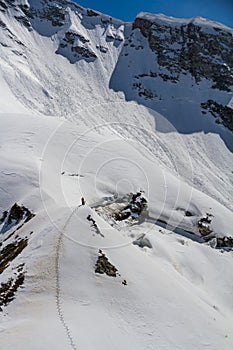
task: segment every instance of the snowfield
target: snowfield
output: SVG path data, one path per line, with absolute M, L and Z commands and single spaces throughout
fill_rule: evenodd
M 36 217 L 17 232 L 23 236 L 33 231 L 28 246 L 20 256 L 18 262 L 26 261 L 27 270 L 24 288 L 19 291 L 16 299 L 2 311 L 1 340 L 10 349 L 15 347 L 16 335 L 21 347 L 29 349 L 74 348 L 119 348 L 154 349 L 154 345 L 166 349 L 173 349 L 176 343 L 181 349 L 206 347 L 230 349 L 232 345 L 232 270 L 232 252 L 224 252 L 196 242 L 194 237 L 186 237 L 186 230 L 176 233 L 156 222 L 157 217 L 167 218 L 170 224 L 191 229 L 194 217 L 186 218 L 183 211 L 176 208 L 189 208 L 197 217 L 211 209 L 214 216 L 213 227 L 220 234 L 231 233 L 232 218 L 231 211 L 210 197 L 194 189 L 171 173 L 150 154 L 144 155 L 145 149 L 140 144 L 139 151 L 132 142 L 113 132 L 112 127 L 94 131 L 68 122 L 60 122 L 57 118 L 26 115 L 8 115 L 2 124 L 2 143 L 1 154 L 5 154 L 5 165 L 1 175 L 4 186 L 2 203 L 7 203 L 7 207 L 19 198 L 21 203 L 34 210 Z M 128 192 L 134 192 L 143 188 L 148 199 L 150 220 L 139 225 L 119 225 L 119 230 L 111 226 L 109 220 L 99 217 L 91 207 L 106 204 L 116 193 L 119 197 Z M 94 274 L 99 249 L 103 250 L 121 274 L 116 278 Z M 131 243 L 144 232 L 149 240 L 153 249 L 137 247 Z M 102 235 L 97 234 L 86 219 L 89 214 L 95 219 Z M 80 199 L 83 194 L 88 202 L 84 207 L 80 207 Z M 3 281 L 12 272 L 6 270 L 2 275 Z M 126 278 L 127 286 L 121 284 Z
M 24 282 L 17 290 L 11 302 L 0 306 L 0 341 L 3 349 L 46 350 L 86 349 L 185 350 L 232 350 L 233 344 L 233 250 L 216 247 L 216 238 L 232 237 L 233 217 L 233 182 L 232 134 L 225 126 L 215 124 L 212 117 L 197 115 L 191 99 L 200 102 L 202 94 L 208 95 L 210 87 L 206 81 L 192 89 L 190 76 L 184 77 L 179 86 L 169 89 L 170 94 L 176 93 L 174 100 L 164 98 L 168 93 L 164 81 L 159 87 L 163 99 L 158 108 L 135 101 L 127 79 L 142 67 L 142 56 L 129 55 L 130 66 L 127 78 L 120 58 L 126 36 L 130 34 L 130 25 L 114 19 L 110 23 L 107 15 L 87 16 L 85 10 L 69 4 L 63 27 L 56 31 L 49 21 L 33 18 L 30 31 L 15 19 L 15 8 L 9 8 L 6 13 L 0 11 L 0 19 L 10 28 L 11 37 L 2 29 L 0 52 L 0 160 L 0 217 L 16 203 L 30 209 L 36 216 L 21 226 L 22 221 L 0 234 L 0 303 L 3 299 L 5 284 L 21 270 L 25 274 Z M 146 199 L 147 209 L 122 221 L 116 220 L 116 214 L 127 206 L 137 192 Z M 68 30 L 77 36 L 73 44 L 95 53 L 99 58 L 78 59 L 72 49 L 56 52 L 63 41 Z M 116 277 L 95 273 L 97 259 L 103 253 L 117 270 Z M 25 248 L 1 270 L 2 263 L 8 247 L 21 239 L 27 243 Z M 207 216 L 214 239 L 207 242 L 203 238 L 197 223 Z M 194 19 L 210 31 L 212 23 L 201 19 Z M 156 20 L 176 24 L 175 20 L 157 15 Z M 227 99 L 225 94 L 216 90 L 215 94 L 223 101 Z M 36 2 L 18 0 L 19 4 L 36 4 Z M 144 55 L 150 56 L 149 48 L 145 47 Z M 81 197 L 85 197 L 86 205 L 81 206 Z M 1 220 L 0 233 L 4 225 L 6 218 Z M 153 15 L 140 14 L 146 18 Z M 233 96 L 228 94 L 230 104 Z M 131 209 L 138 205 L 131 203 Z

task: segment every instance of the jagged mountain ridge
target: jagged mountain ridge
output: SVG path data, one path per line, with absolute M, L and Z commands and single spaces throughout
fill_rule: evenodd
M 172 123 L 177 126 L 179 131 L 183 132 L 182 124 L 187 117 L 182 109 L 182 103 L 187 108 L 186 101 L 190 108 L 195 107 L 195 114 L 201 114 L 205 115 L 207 111 L 216 118 L 216 122 L 221 122 L 232 131 L 232 109 L 228 104 L 231 99 L 233 80 L 232 69 L 233 65 L 232 58 L 233 51 L 232 40 L 232 30 L 225 28 L 201 18 L 195 18 L 187 21 L 171 19 L 161 15 L 155 16 L 143 13 L 138 16 L 133 24 L 133 29 L 130 35 L 126 40 L 112 80 L 111 87 L 117 86 L 117 90 L 126 91 L 126 97 L 136 100 L 152 108 L 156 108 L 159 112 L 165 114 Z M 138 71 L 129 61 L 133 62 L 137 52 L 140 60 L 147 63 Z M 128 66 L 128 80 L 117 82 L 117 76 Z M 176 122 L 180 117 L 180 123 Z M 168 103 L 171 108 L 167 107 Z
M 35 80 L 40 80 L 31 93 L 32 101 L 29 96 L 20 96 L 20 92 L 7 80 L 14 94 L 28 107 L 32 107 L 45 114 L 58 114 L 60 109 L 62 115 L 70 113 L 61 106 L 57 109 L 53 100 L 55 94 L 66 99 L 68 104 L 72 105 L 69 94 L 63 94 L 63 90 L 57 92 L 57 81 L 53 78 L 49 80 L 34 71 L 27 59 L 32 59 L 28 51 L 27 39 L 39 34 L 49 39 L 50 50 L 49 55 L 61 55 L 77 66 L 79 79 L 84 65 L 89 64 L 93 82 L 97 90 L 102 92 L 95 99 L 104 101 L 117 98 L 110 95 L 109 87 L 116 91 L 122 91 L 128 100 L 135 100 L 165 115 L 168 119 L 182 133 L 182 123 L 187 117 L 184 110 L 188 105 L 194 110 L 190 118 L 198 118 L 197 123 L 206 124 L 205 120 L 210 116 L 215 118 L 216 122 L 232 130 L 232 109 L 230 104 L 233 81 L 232 74 L 233 58 L 232 30 L 220 24 L 199 18 L 189 20 L 175 19 L 161 15 L 139 14 L 133 23 L 124 23 L 92 10 L 83 8 L 76 4 L 66 0 L 48 1 L 23 1 L 12 1 L 2 0 L 0 4 L 1 14 L 1 45 L 4 50 L 11 49 L 14 54 L 20 56 L 35 77 L 32 82 L 27 76 L 26 86 L 29 90 L 28 84 L 35 85 Z M 40 105 L 34 103 L 38 89 L 43 101 Z M 14 23 L 14 31 L 9 24 L 9 16 Z M 61 60 L 55 59 L 57 67 L 61 66 Z M 57 76 L 59 68 L 53 72 Z M 11 62 L 14 65 L 15 56 Z M 17 76 L 11 78 L 18 80 Z M 166 108 L 168 101 L 170 107 Z M 80 79 L 86 80 L 87 76 Z M 175 111 L 173 106 L 178 106 Z M 102 81 L 100 85 L 100 74 Z M 103 79 L 107 74 L 107 79 Z

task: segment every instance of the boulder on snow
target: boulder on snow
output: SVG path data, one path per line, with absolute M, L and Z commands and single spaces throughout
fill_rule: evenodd
M 126 219 L 130 217 L 131 213 L 130 211 L 121 211 L 123 212 L 118 212 L 114 214 L 114 216 L 115 220 L 120 221 L 126 220 Z
M 215 249 L 217 246 L 217 238 L 215 237 L 211 239 L 210 240 L 208 243 L 210 247 Z
M 148 238 L 144 237 L 147 235 L 143 234 L 141 236 L 134 241 L 133 240 L 133 244 L 139 246 L 141 248 L 147 247 L 148 248 L 152 248 L 152 245 Z
M 194 214 L 188 210 L 185 211 L 185 216 L 189 217 L 194 216 Z
M 198 226 L 199 233 L 203 236 L 205 236 L 209 235 L 212 231 L 210 227 L 211 221 L 212 221 L 211 218 L 212 215 L 207 213 L 206 216 L 202 217 L 198 222 L 197 226 Z
M 134 219 L 139 219 L 143 211 L 147 209 L 147 200 L 142 196 L 142 192 L 138 192 L 134 194 L 133 193 L 130 200 L 124 208 L 119 211 L 120 212 L 114 213 L 114 216 L 115 220 L 120 221 L 128 219 L 130 217 L 132 217 Z
M 111 277 L 116 277 L 117 275 L 117 271 L 118 271 L 116 267 L 110 263 L 108 259 L 102 251 L 101 252 L 97 260 L 95 267 L 95 273 L 104 274 L 104 273 Z
M 221 237 L 216 238 L 217 242 L 217 243 L 216 247 L 219 248 L 233 248 L 233 239 L 232 237 L 228 237 L 227 236 L 220 238 Z

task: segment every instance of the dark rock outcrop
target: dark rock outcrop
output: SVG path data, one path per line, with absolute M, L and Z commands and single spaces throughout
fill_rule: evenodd
M 218 236 L 217 241 L 217 246 L 215 247 L 220 248 L 233 248 L 233 237 L 225 237 L 227 236 L 220 238 Z
M 16 203 L 15 203 L 10 210 L 7 219 L 6 224 L 9 225 L 13 223 L 11 222 L 15 221 L 16 224 L 18 224 L 20 220 L 24 219 L 26 223 L 28 221 L 35 216 L 29 209 L 23 206 L 20 206 Z
M 110 263 L 108 259 L 102 251 L 100 251 L 98 259 L 95 266 L 95 273 L 104 274 L 106 274 L 111 277 L 116 277 L 117 275 L 117 271 L 118 271 L 116 267 Z
M 6 3 L 4 1 L 0 0 L 0 9 L 1 11 L 5 11 L 8 7 Z
M 31 24 L 27 17 L 22 15 L 18 15 L 20 16 L 15 16 L 15 19 L 22 24 L 27 28 L 30 29 L 28 28 L 32 28 Z
M 207 215 L 203 217 L 198 221 L 198 229 L 200 234 L 205 237 L 206 236 L 208 236 L 212 231 L 211 227 L 210 229 L 211 220 L 212 222 L 211 216 L 213 215 L 209 214 L 205 214 Z
M 221 124 L 222 124 L 226 127 L 232 131 L 233 131 L 233 109 L 227 106 L 225 106 L 213 100 L 209 100 L 206 102 L 201 104 L 201 106 L 204 110 L 208 110 L 213 116 L 215 119 L 216 117 L 216 123 Z
M 108 48 L 100 45 L 97 45 L 96 48 L 103 53 L 107 53 L 108 52 Z
M 12 279 L 11 277 L 7 282 L 3 283 L 0 284 L 0 311 L 2 311 L 2 306 L 6 306 L 7 305 L 14 300 L 15 296 L 16 293 L 20 286 L 21 287 L 22 287 L 24 282 L 25 277 L 25 273 L 19 273 L 14 281 L 13 277 Z
M 101 232 L 97 224 L 96 225 L 96 221 L 92 218 L 93 217 L 89 214 L 86 219 L 93 224 L 90 225 L 94 228 L 94 229 L 96 233 L 100 235 L 101 237 L 105 237 L 104 236 Z
M 75 41 L 78 39 L 81 43 L 85 44 L 85 43 L 89 42 L 89 39 L 87 39 L 83 36 L 82 35 L 75 32 L 69 31 L 68 30 L 65 34 L 65 38 L 64 36 L 63 41 L 67 43 L 67 44 L 74 45 Z
M 9 211 L 4 211 L 1 220 L 0 218 L 0 223 L 4 224 L 3 225 L 0 233 L 4 233 L 11 229 L 11 228 L 17 226 L 20 222 L 22 225 L 32 219 L 35 215 L 29 209 L 24 206 L 19 206 L 16 202 Z
M 135 219 L 141 220 L 141 216 L 143 212 L 147 210 L 147 200 L 142 196 L 142 192 L 137 192 L 136 194 L 132 194 L 131 200 L 129 202 L 124 208 L 117 212 L 113 215 L 116 221 L 121 221 L 125 220 L 131 217 Z
M 92 17 L 96 17 L 101 15 L 99 13 L 94 11 L 90 9 L 87 9 L 87 16 Z
M 0 254 L 0 274 L 7 268 L 10 263 L 11 262 L 25 249 L 28 244 L 28 239 L 26 238 L 22 238 L 6 245 L 1 249 Z
M 133 24 L 133 29 L 139 29 L 144 37 L 148 39 L 149 46 L 156 55 L 159 66 L 166 68 L 171 74 L 166 76 L 166 79 L 173 79 L 179 77 L 180 73 L 187 74 L 188 71 L 195 79 L 197 84 L 204 78 L 213 81 L 213 88 L 230 92 L 233 85 L 233 77 L 232 73 L 233 61 L 233 45 L 232 34 L 226 30 L 217 27 L 209 30 L 195 22 L 195 19 L 186 24 L 170 25 L 164 21 L 163 23 L 138 17 Z
M 68 30 L 65 34 L 63 38 L 60 42 L 59 47 L 57 51 L 57 53 L 62 55 L 66 57 L 70 60 L 71 63 L 74 63 L 80 59 L 82 59 L 93 60 L 97 58 L 97 56 L 94 51 L 93 52 L 88 43 L 91 41 L 82 35 L 78 33 Z
M 4 211 L 0 220 L 0 223 L 3 223 L 5 220 L 8 214 L 8 211 Z
M 71 47 L 72 52 L 75 52 L 84 58 L 95 58 L 93 59 L 97 58 L 97 55 L 92 51 L 84 47 L 78 46 L 75 46 Z
M 61 5 L 67 5 L 67 1 L 63 1 L 59 0 L 61 1 L 57 1 L 57 3 L 60 2 L 60 7 L 58 4 L 54 4 L 49 2 L 48 1 L 44 2 L 43 6 L 39 8 L 31 8 L 33 7 L 23 9 L 24 13 L 31 19 L 40 18 L 38 19 L 50 21 L 53 27 L 60 27 L 64 25 L 65 23 L 65 16 L 67 12 L 66 8 Z

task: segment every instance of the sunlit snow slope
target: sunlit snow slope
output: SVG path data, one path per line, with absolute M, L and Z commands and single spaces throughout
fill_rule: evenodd
M 134 23 L 124 23 L 67 1 L 1 0 L 0 5 L 0 155 L 1 159 L 0 182 L 0 208 L 3 218 L 0 224 L 0 304 L 12 289 L 6 287 L 18 272 L 24 273 L 24 279 L 10 303 L 1 304 L 0 342 L 5 349 L 86 349 L 188 350 L 217 349 L 231 350 L 233 346 L 233 256 L 230 248 L 216 246 L 217 238 L 231 237 L 233 224 L 232 125 L 231 103 L 232 95 L 232 30 L 219 24 L 202 19 L 178 20 L 158 15 L 140 14 Z M 127 205 L 132 195 L 139 191 L 147 199 L 147 209 L 140 220 L 134 216 L 124 221 L 114 220 L 116 212 Z M 30 209 L 35 215 L 30 221 L 3 229 L 5 211 L 10 209 L 15 202 Z M 118 271 L 116 278 L 94 272 L 97 259 L 103 252 Z M 198 222 L 209 213 L 211 218 L 210 228 L 212 237 L 206 243 L 198 229 Z M 24 249 L 16 257 L 14 244 L 25 243 Z M 14 252 L 8 262 L 4 263 L 10 249 Z M 85 197 L 86 205 L 81 207 L 80 197 Z

